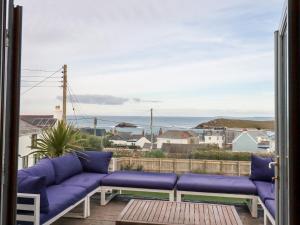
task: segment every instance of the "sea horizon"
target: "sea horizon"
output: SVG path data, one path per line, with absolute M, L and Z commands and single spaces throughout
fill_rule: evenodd
M 97 128 L 101 129 L 105 129 L 107 131 L 114 129 L 125 132 L 130 132 L 138 134 L 143 132 L 150 133 L 150 116 L 114 116 L 92 115 L 79 115 L 75 116 L 68 116 L 67 118 L 69 122 L 80 128 L 87 127 L 94 128 L 94 118 L 97 118 Z M 153 116 L 153 132 L 158 133 L 159 129 L 166 130 L 193 130 L 200 133 L 200 129 L 194 129 L 198 124 L 209 121 L 213 119 L 220 118 L 238 119 L 247 120 L 256 120 L 260 121 L 267 120 L 272 120 L 275 118 L 273 117 L 258 116 L 248 117 L 224 116 L 219 116 L 217 117 L 213 116 L 209 117 L 179 116 Z M 136 125 L 136 128 L 116 128 L 116 125 L 122 122 L 125 122 Z

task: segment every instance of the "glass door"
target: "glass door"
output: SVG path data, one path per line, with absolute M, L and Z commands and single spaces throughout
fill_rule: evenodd
M 21 55 L 21 35 L 22 13 L 22 7 L 13 5 L 13 0 L 0 0 L 0 21 L 1 25 L 0 30 L 0 108 L 0 168 L 1 174 L 0 181 L 0 224 L 7 224 L 11 225 L 15 224 L 17 183 L 17 167 L 18 145 L 19 123 L 19 110 L 20 88 L 20 77 Z
M 277 211 L 277 225 L 293 225 L 300 224 L 300 207 L 299 203 L 300 195 L 300 181 L 299 177 L 300 167 L 299 159 L 300 155 L 299 147 L 300 133 L 300 123 L 300 63 L 300 0 L 287 0 L 285 5 L 279 30 L 275 32 L 275 58 L 276 90 L 276 102 L 277 142 L 276 146 L 278 157 L 278 161 L 276 169 Z
M 288 217 L 289 207 L 288 203 L 289 195 L 289 188 L 287 187 L 289 175 L 288 170 L 288 160 L 289 158 L 288 149 L 289 144 L 288 141 L 288 78 L 287 73 L 288 75 L 287 42 L 287 12 L 285 8 L 279 30 L 275 32 L 275 71 L 276 109 L 276 150 L 277 154 L 276 179 L 275 178 L 276 186 L 276 205 L 277 203 L 276 224 L 279 225 L 287 225 Z

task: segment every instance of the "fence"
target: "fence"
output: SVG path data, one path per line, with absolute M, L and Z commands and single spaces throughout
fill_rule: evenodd
M 173 172 L 179 174 L 191 172 L 197 173 L 218 174 L 227 175 L 244 176 L 248 176 L 250 173 L 251 162 L 247 161 L 240 161 L 218 160 L 205 160 L 183 159 L 159 158 L 141 158 L 124 157 L 120 158 L 113 158 L 110 163 L 109 170 L 112 171 L 120 170 L 125 167 L 133 169 L 133 170 L 140 166 L 143 168 L 143 171 L 152 172 Z M 28 159 L 23 158 L 23 169 L 31 165 L 28 165 Z M 38 161 L 38 157 L 34 157 L 34 161 L 32 165 Z
M 110 168 L 112 170 L 119 170 L 125 167 L 136 168 L 142 165 L 143 171 L 154 172 L 173 172 L 179 174 L 191 172 L 197 173 L 218 174 L 226 175 L 247 176 L 250 174 L 250 169 L 251 163 L 248 161 L 240 161 L 218 160 L 204 160 L 182 159 L 158 158 L 129 158 L 126 157 L 122 158 L 115 158 L 111 161 Z

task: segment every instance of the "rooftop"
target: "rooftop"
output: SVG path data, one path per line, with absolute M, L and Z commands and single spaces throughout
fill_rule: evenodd
M 198 135 L 198 134 L 192 131 L 175 130 L 168 130 L 166 131 L 160 135 L 159 134 L 158 138 L 162 138 L 177 139 L 184 139 L 193 137 L 197 137 Z
M 41 128 L 48 128 L 54 126 L 57 121 L 57 119 L 52 115 L 21 115 L 20 118 L 21 120 L 26 122 L 34 126 Z
M 130 200 L 127 196 L 122 195 L 122 196 L 117 197 L 113 200 L 106 206 L 100 206 L 100 201 L 99 196 L 94 196 L 91 202 L 91 216 L 85 219 L 61 218 L 52 225 L 115 225 L 115 222 L 121 212 Z M 260 214 L 258 219 L 252 218 L 246 205 L 239 205 L 235 207 L 244 225 L 263 225 L 263 218 L 262 211 L 259 212 Z

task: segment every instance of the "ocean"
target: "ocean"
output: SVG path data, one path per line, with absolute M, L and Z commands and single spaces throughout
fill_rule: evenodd
M 146 133 L 150 133 L 150 117 L 142 116 L 76 116 L 68 116 L 68 121 L 76 126 L 80 128 L 85 127 L 94 127 L 94 118 L 97 117 L 97 128 L 101 128 L 109 131 L 115 127 L 118 123 L 125 122 L 133 124 L 137 126 L 137 128 L 117 128 L 117 130 L 127 132 L 131 132 L 135 134 L 141 134 L 144 130 Z M 193 128 L 199 124 L 216 118 L 218 117 L 173 117 L 161 116 L 153 117 L 153 131 L 156 135 L 161 127 L 164 130 L 176 129 L 177 130 L 193 130 L 199 133 L 199 130 Z M 272 120 L 275 118 L 269 117 L 234 117 L 235 119 L 258 120 Z M 224 117 L 227 118 L 234 118 L 232 117 Z

